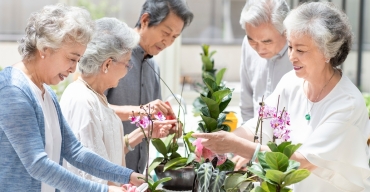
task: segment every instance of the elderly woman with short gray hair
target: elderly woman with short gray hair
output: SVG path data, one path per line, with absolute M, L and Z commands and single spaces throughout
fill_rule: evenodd
M 124 136 L 122 123 L 120 119 L 110 107 L 104 94 L 107 89 L 117 86 L 120 79 L 124 77 L 132 67 L 129 62 L 131 55 L 132 49 L 138 45 L 139 39 L 139 34 L 122 22 L 114 18 L 103 18 L 96 21 L 96 30 L 92 40 L 87 46 L 86 52 L 80 61 L 78 66 L 81 73 L 81 77 L 67 87 L 62 96 L 60 103 L 62 111 L 76 136 L 84 146 L 92 150 L 106 159 L 118 165 L 125 166 L 125 154 L 144 139 L 144 133 L 138 128 L 132 132 Z M 176 124 L 176 120 L 154 121 L 153 137 L 158 138 L 166 136 L 173 123 Z M 114 184 L 106 180 L 98 178 L 84 172 L 69 164 L 66 165 L 68 169 L 85 178 L 93 181 L 105 184 Z
M 300 162 L 300 167 L 308 169 L 312 172 L 309 177 L 293 186 L 293 191 L 303 192 L 320 191 L 370 191 L 369 179 L 370 175 L 368 152 L 366 141 L 369 134 L 369 122 L 364 100 L 358 89 L 337 67 L 344 62 L 350 50 L 352 42 L 352 32 L 348 21 L 348 17 L 331 3 L 315 2 L 301 5 L 290 13 L 284 22 L 288 41 L 290 60 L 293 64 L 294 70 L 286 74 L 279 83 L 273 94 L 267 98 L 265 104 L 269 106 L 279 105 L 279 110 L 284 108 L 290 115 L 290 141 L 303 144 L 290 158 Z M 259 144 L 252 143 L 254 135 L 257 117 L 247 122 L 233 133 L 222 132 L 207 134 L 193 134 L 193 136 L 204 138 L 203 142 L 204 146 L 218 153 L 232 152 L 250 159 Z M 273 137 L 273 130 L 269 124 L 269 120 L 265 120 L 263 125 L 264 141 L 271 141 Z M 223 145 L 216 145 L 219 137 L 223 137 Z M 267 151 L 270 149 L 265 145 L 261 145 L 261 151 Z
M 64 191 L 123 191 L 122 187 L 109 186 L 90 181 L 79 177 L 62 167 L 63 159 L 80 169 L 97 177 L 121 183 L 132 183 L 138 185 L 144 182 L 136 177 L 143 175 L 135 173 L 131 170 L 114 164 L 108 161 L 87 149 L 77 140 L 63 116 L 55 92 L 47 85 L 56 85 L 69 75 L 75 71 L 77 62 L 83 55 L 94 31 L 94 24 L 86 10 L 76 7 L 70 7 L 62 5 L 51 5 L 45 7 L 41 10 L 32 14 L 27 24 L 25 37 L 20 41 L 19 50 L 22 60 L 10 67 L 6 68 L 0 72 L 0 175 L 0 191 L 36 191 L 47 192 L 59 190 Z

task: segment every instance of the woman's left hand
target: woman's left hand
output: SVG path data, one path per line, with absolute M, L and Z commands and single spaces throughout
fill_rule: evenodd
M 233 134 L 229 132 L 221 131 L 217 131 L 219 132 L 207 133 L 193 133 L 192 136 L 196 138 L 202 138 L 202 145 L 213 152 L 218 154 L 229 153 L 233 153 L 236 146 L 237 146 L 237 142 L 236 141 L 238 137 Z
M 166 137 L 169 133 L 169 132 L 173 125 L 177 123 L 177 120 L 165 120 L 163 121 L 153 121 L 153 127 L 152 138 L 161 138 Z

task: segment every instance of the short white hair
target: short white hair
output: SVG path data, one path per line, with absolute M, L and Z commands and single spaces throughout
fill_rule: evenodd
M 20 40 L 18 50 L 23 60 L 24 59 L 32 59 L 37 50 L 42 50 L 45 48 L 51 48 L 54 50 L 60 48 L 65 42 L 76 42 L 86 46 L 91 39 L 94 29 L 94 23 L 88 11 L 79 7 L 67 6 L 60 4 L 55 5 L 50 5 L 46 6 L 41 10 L 32 14 L 28 21 L 25 31 L 26 35 Z
M 250 24 L 255 27 L 265 23 L 271 23 L 282 35 L 285 30 L 283 22 L 287 15 L 289 11 L 289 7 L 285 0 L 247 0 L 245 5 L 241 13 L 240 22 L 241 27 L 245 30 L 246 23 Z
M 339 9 L 332 3 L 324 2 L 313 2 L 303 4 L 291 11 L 284 22 L 286 29 L 287 37 L 293 35 L 298 37 L 301 35 L 309 35 L 313 40 L 325 56 L 325 57 L 329 59 L 332 66 L 335 67 L 343 63 L 347 56 L 351 48 L 353 35 L 351 27 L 349 23 L 347 15 Z
M 139 34 L 131 28 L 127 26 L 127 24 L 115 18 L 101 18 L 96 21 L 96 29 L 92 40 L 88 45 L 83 57 L 81 58 L 78 66 L 79 70 L 82 74 L 97 74 L 101 66 L 107 59 L 112 58 L 117 60 L 126 54 L 131 54 L 132 49 L 138 45 L 140 38 Z

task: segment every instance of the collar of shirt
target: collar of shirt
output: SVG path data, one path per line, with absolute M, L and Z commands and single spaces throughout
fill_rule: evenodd
M 143 48 L 139 45 L 135 47 L 132 52 L 134 54 L 138 57 L 136 58 L 140 58 L 142 62 L 144 59 L 149 59 L 153 57 L 153 55 L 149 55 L 149 54 L 145 56 L 144 57 L 145 53 L 144 55 L 145 52 Z
M 279 52 L 270 59 L 273 60 L 279 58 L 280 58 L 284 55 L 288 48 L 288 44 L 286 43 L 284 47 L 279 51 L 281 52 Z

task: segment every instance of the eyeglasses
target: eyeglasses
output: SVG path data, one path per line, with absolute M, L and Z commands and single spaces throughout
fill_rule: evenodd
M 125 65 L 125 66 L 129 72 L 133 67 L 133 64 L 130 62 L 124 63 L 126 62 L 120 62 L 114 59 L 115 58 L 109 58 L 112 59 L 113 62 L 119 63 Z

